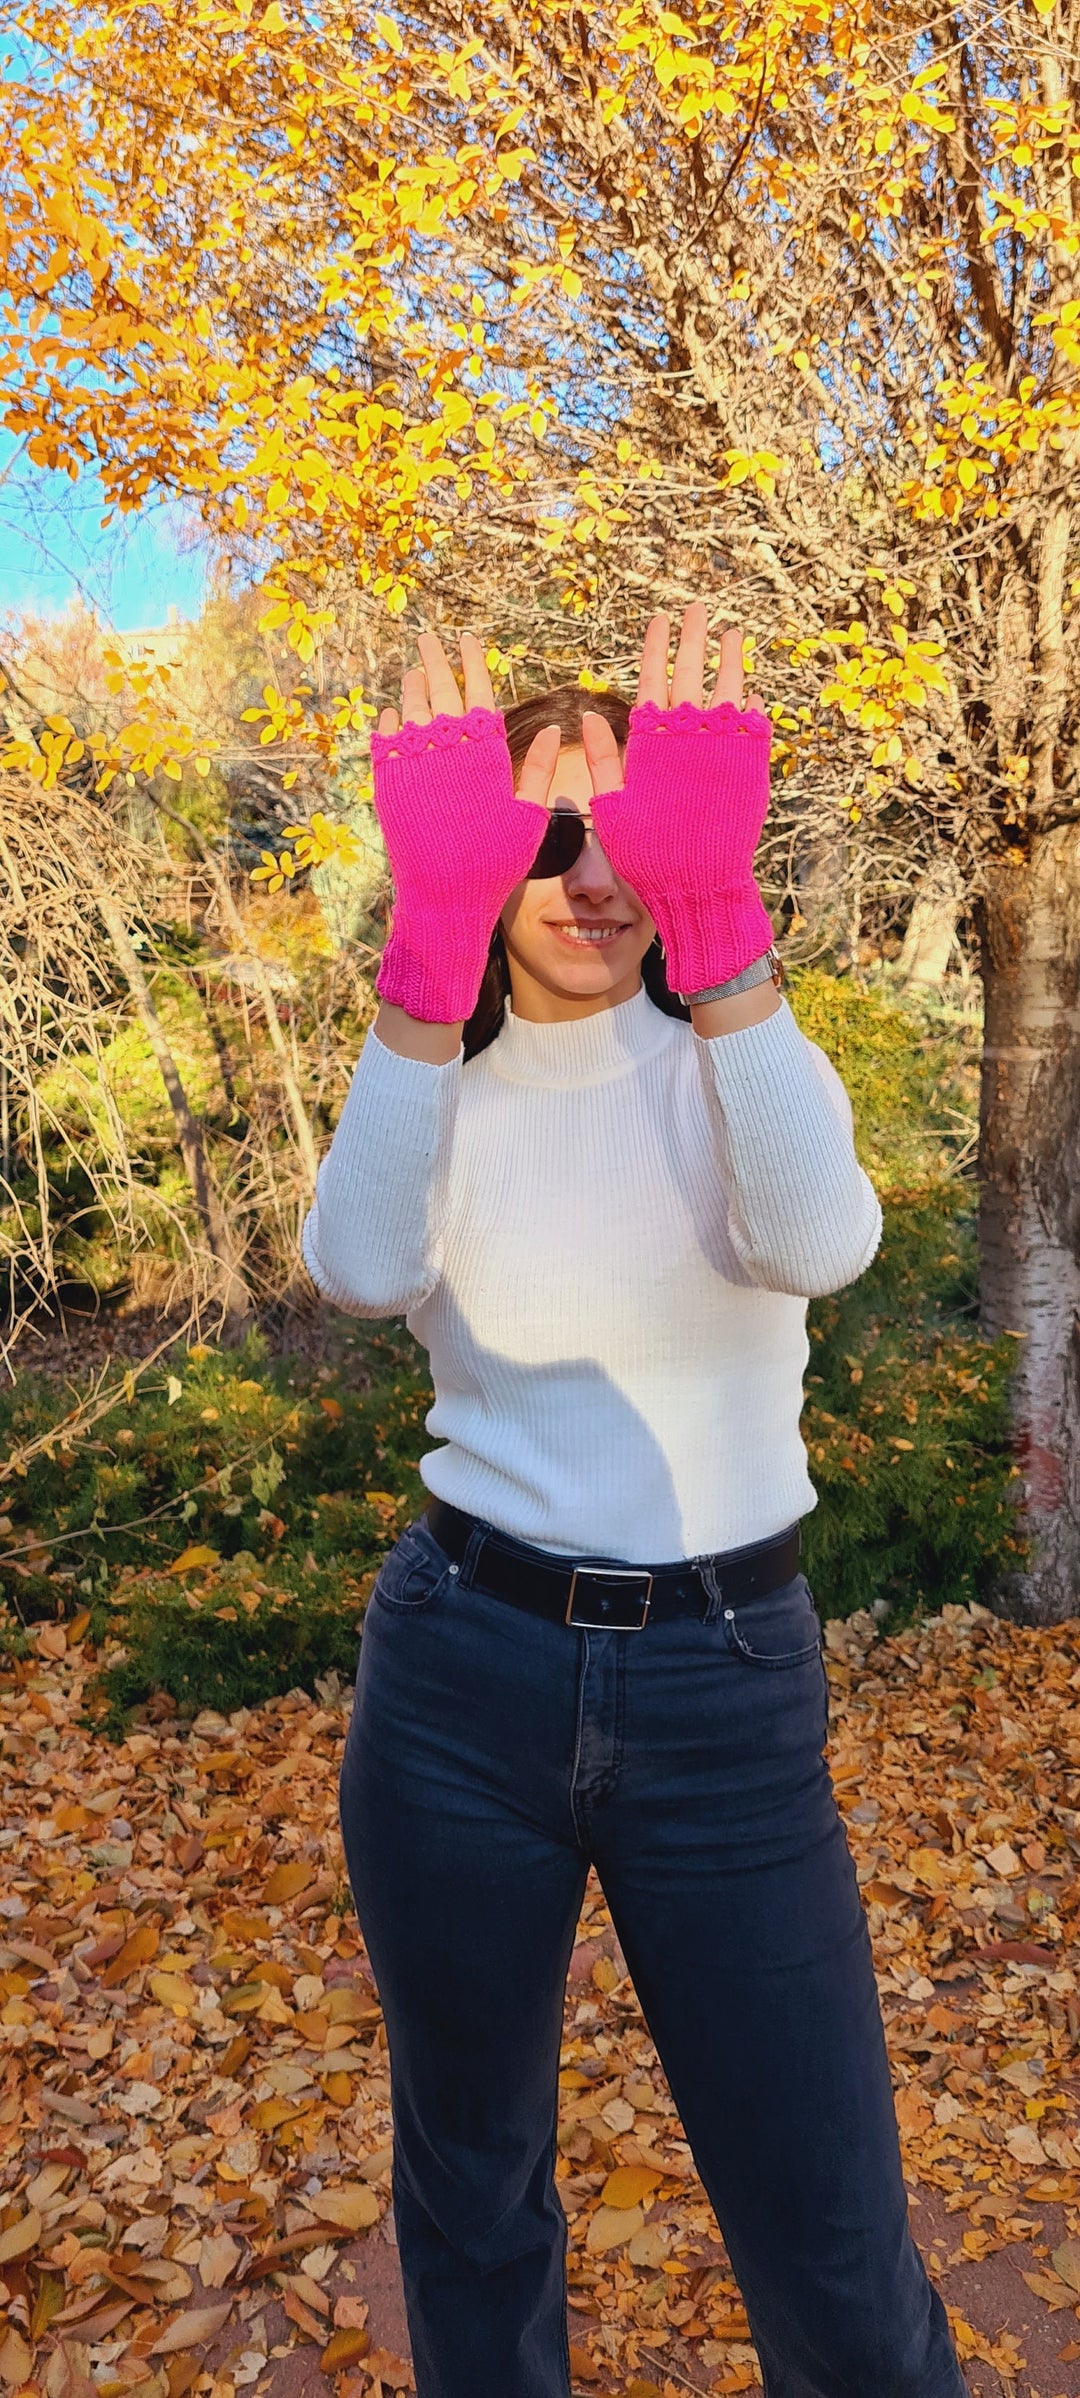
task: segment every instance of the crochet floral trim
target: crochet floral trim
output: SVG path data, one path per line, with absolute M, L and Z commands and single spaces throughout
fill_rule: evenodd
M 686 700 L 674 708 L 662 709 L 655 702 L 647 701 L 632 707 L 629 723 L 630 732 L 687 733 L 699 730 L 715 734 L 771 734 L 771 720 L 756 708 L 740 711 L 729 700 L 707 710 Z
M 467 741 L 476 741 L 505 743 L 505 723 L 501 713 L 477 706 L 460 715 L 436 714 L 427 725 L 405 721 L 396 733 L 383 735 L 374 730 L 371 735 L 372 763 L 381 764 L 399 756 L 422 756 L 434 749 L 451 749 Z

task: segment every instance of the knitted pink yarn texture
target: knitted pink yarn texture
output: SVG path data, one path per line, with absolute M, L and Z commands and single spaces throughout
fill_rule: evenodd
M 396 734 L 371 735 L 375 808 L 388 852 L 395 887 L 390 929 L 375 986 L 380 997 L 424 1021 L 450 1023 L 467 1020 L 476 1004 L 494 926 L 512 890 L 532 866 L 549 820 L 546 807 L 517 798 L 502 714 L 476 706 L 459 716 L 436 715 L 427 726 L 406 722 Z
M 647 701 L 631 709 L 623 789 L 593 796 L 592 818 L 608 860 L 653 916 L 663 942 L 669 986 L 684 995 L 730 979 L 770 947 L 774 931 L 754 877 L 754 857 L 769 802 L 770 720 L 757 710 L 739 711 L 729 702 L 708 710 L 686 702 L 666 711 Z

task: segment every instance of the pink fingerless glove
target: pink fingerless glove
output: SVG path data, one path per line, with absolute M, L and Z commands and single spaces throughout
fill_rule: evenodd
M 476 1004 L 494 926 L 512 890 L 532 866 L 549 819 L 546 807 L 517 798 L 502 714 L 476 706 L 460 716 L 437 714 L 427 726 L 407 722 L 394 734 L 371 736 L 376 814 L 386 842 L 394 883 L 391 927 L 375 985 L 380 997 L 424 1021 L 451 1023 L 467 1020 Z
M 774 931 L 753 875 L 754 858 L 769 800 L 770 721 L 756 709 L 740 713 L 729 701 L 707 710 L 686 702 L 666 711 L 647 701 L 631 709 L 623 789 L 594 796 L 592 818 L 608 860 L 653 916 L 664 946 L 668 986 L 685 996 L 732 978 L 771 946 Z

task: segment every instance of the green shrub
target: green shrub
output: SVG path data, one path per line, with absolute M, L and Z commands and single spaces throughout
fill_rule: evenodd
M 349 1680 L 354 1673 L 361 1620 L 372 1577 L 359 1578 L 340 1565 L 297 1568 L 277 1557 L 264 1566 L 243 1552 L 229 1562 L 211 1561 L 207 1550 L 202 1565 L 171 1574 L 127 1571 L 92 1613 L 92 1626 L 103 1647 L 95 1695 L 111 1726 L 120 1730 L 132 1708 L 163 1692 L 185 1713 L 211 1707 L 224 1715 L 243 1705 L 255 1705 L 295 1687 L 313 1689 L 317 1678 L 333 1669 Z
M 403 1327 L 364 1327 L 352 1337 L 349 1373 L 366 1379 L 362 1390 L 326 1372 L 271 1359 L 256 1335 L 232 1353 L 196 1347 L 140 1377 L 91 1435 L 65 1450 L 57 1429 L 56 1386 L 29 1378 L 0 1399 L 0 1458 L 52 1431 L 55 1441 L 4 1488 L 0 1582 L 12 1626 L 89 1610 L 92 1633 L 108 1655 L 119 1641 L 125 1654 L 106 1667 L 102 1687 L 112 1720 L 159 1689 L 185 1711 L 209 1704 L 222 1710 L 295 1686 L 312 1689 L 319 1673 L 354 1669 L 358 1618 L 371 1581 L 391 1541 L 425 1502 L 417 1467 L 421 1420 L 431 1397 L 419 1353 Z M 202 1552 L 201 1562 L 173 1570 L 188 1551 Z
M 848 1290 L 812 1302 L 808 1314 L 810 1349 L 802 1427 L 819 1504 L 803 1521 L 803 1565 L 825 1618 L 884 1601 L 896 1626 L 947 1600 L 988 1602 L 997 1575 L 1022 1555 L 1015 1513 L 1017 1470 L 1012 1463 L 1008 1386 L 1017 1343 L 1009 1336 L 989 1344 L 975 1330 L 976 1285 L 974 1196 L 969 1185 L 953 1183 L 884 1195 L 882 1244 L 867 1273 Z
M 936 1182 L 949 1172 L 977 1117 L 981 1028 L 973 1014 L 942 1015 L 940 1001 L 890 996 L 808 967 L 790 973 L 788 997 L 799 1028 L 824 1050 L 840 1073 L 852 1103 L 856 1148 L 879 1193 Z

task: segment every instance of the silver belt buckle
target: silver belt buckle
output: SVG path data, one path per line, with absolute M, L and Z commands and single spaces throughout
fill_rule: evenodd
M 605 1630 L 636 1631 L 644 1628 L 649 1612 L 654 1577 L 648 1571 L 616 1567 L 574 1568 L 565 1618 L 566 1624 L 578 1628 Z M 609 1615 L 606 1619 L 591 1619 L 578 1616 L 574 1613 L 578 1582 L 595 1580 L 646 1583 L 644 1595 L 632 1602 L 641 1608 L 637 1620 L 620 1622 Z

